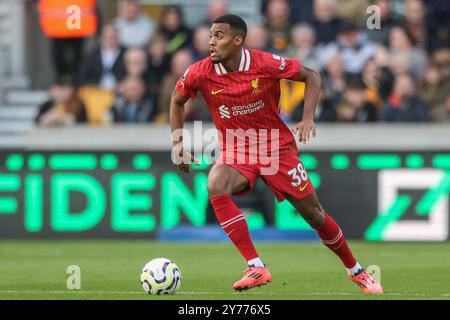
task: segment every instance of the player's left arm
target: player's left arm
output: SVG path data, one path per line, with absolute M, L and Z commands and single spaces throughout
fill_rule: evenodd
M 316 132 L 316 126 L 314 121 L 314 117 L 315 109 L 318 103 L 321 85 L 321 78 L 320 73 L 314 70 L 304 66 L 302 66 L 300 71 L 297 76 L 290 79 L 296 81 L 305 82 L 304 108 L 302 120 L 292 129 L 294 134 L 299 133 L 299 141 L 304 144 L 309 141 L 311 136 L 315 138 Z

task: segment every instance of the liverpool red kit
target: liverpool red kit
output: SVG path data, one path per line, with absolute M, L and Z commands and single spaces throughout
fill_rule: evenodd
M 214 64 L 208 57 L 190 66 L 179 80 L 176 86 L 184 97 L 193 98 L 199 90 L 206 102 L 215 125 L 219 132 L 219 141 L 221 145 L 221 155 L 218 162 L 232 166 L 248 178 L 252 188 L 259 175 L 273 191 L 279 201 L 284 200 L 284 194 L 291 194 L 297 199 L 305 197 L 312 193 L 314 189 L 298 156 L 298 151 L 293 133 L 282 120 L 279 115 L 280 86 L 279 79 L 295 79 L 301 69 L 301 63 L 297 60 L 286 59 L 277 55 L 256 50 L 242 49 L 238 71 L 228 72 L 221 63 Z

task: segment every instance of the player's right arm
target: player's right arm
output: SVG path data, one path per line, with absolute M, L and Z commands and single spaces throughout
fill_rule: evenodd
M 193 88 L 193 77 L 187 78 L 189 70 L 189 68 L 180 80 L 178 80 L 177 84 L 172 93 L 169 113 L 172 136 L 172 152 L 171 156 L 173 164 L 179 168 L 182 171 L 187 173 L 191 171 L 190 164 L 193 162 L 198 164 L 193 155 L 183 149 L 183 131 L 185 116 L 185 110 L 184 106 L 189 99 L 195 97 L 195 91 Z

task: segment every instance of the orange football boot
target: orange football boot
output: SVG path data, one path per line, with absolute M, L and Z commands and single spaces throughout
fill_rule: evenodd
M 354 276 L 349 275 L 349 279 L 354 282 L 361 288 L 363 293 L 370 294 L 379 294 L 383 293 L 383 289 L 380 283 L 372 276 L 364 270 L 358 274 Z
M 249 289 L 270 283 L 272 281 L 272 277 L 268 269 L 264 267 L 250 267 L 244 271 L 244 275 L 242 279 L 238 281 L 233 284 L 233 288 L 238 291 L 248 290 Z

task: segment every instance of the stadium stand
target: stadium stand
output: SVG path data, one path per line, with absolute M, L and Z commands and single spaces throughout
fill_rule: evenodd
M 248 46 L 269 51 L 286 57 L 299 59 L 321 71 L 323 76 L 323 90 L 322 99 L 317 109 L 316 121 L 322 122 L 415 121 L 450 121 L 449 74 L 450 56 L 448 28 L 450 5 L 441 1 L 399 0 L 383 0 L 361 1 L 357 7 L 355 1 L 333 0 L 306 0 L 299 15 L 297 2 L 285 0 L 214 1 L 200 0 L 191 1 L 187 4 L 177 0 L 153 0 L 127 1 L 131 6 L 123 6 L 121 0 L 98 0 L 99 31 L 84 44 L 84 60 L 77 70 L 82 70 L 89 53 L 96 47 L 98 60 L 90 63 L 104 64 L 98 69 L 99 85 L 109 82 L 107 64 L 101 57 L 111 57 L 116 54 L 103 46 L 100 37 L 102 27 L 114 25 L 120 17 L 136 14 L 150 21 L 152 38 L 144 48 L 149 63 L 131 62 L 125 74 L 111 83 L 116 83 L 112 93 L 92 86 L 80 87 L 79 94 L 87 110 L 88 123 L 97 125 L 110 122 L 107 114 L 116 98 L 123 95 L 122 81 L 129 74 L 137 74 L 142 77 L 148 91 L 147 100 L 159 114 L 148 118 L 159 125 L 167 123 L 166 106 L 160 105 L 169 89 L 162 84 L 173 85 L 173 81 L 164 81 L 175 66 L 183 64 L 176 52 L 188 49 L 196 61 L 205 56 L 192 38 L 196 31 L 207 25 L 216 15 L 231 11 L 240 15 L 247 21 L 250 35 L 257 34 L 259 42 L 249 35 Z M 52 67 L 51 45 L 39 26 L 38 1 L 20 0 L 0 3 L 0 114 L 0 146 L 20 147 L 25 134 L 34 128 L 33 121 L 41 104 L 50 98 L 48 90 L 55 81 L 56 75 Z M 281 116 L 287 123 L 301 119 L 304 85 L 282 81 Z M 381 30 L 368 30 L 364 23 L 367 13 L 362 9 L 371 4 L 377 5 L 381 11 Z M 201 96 L 188 107 L 188 119 L 208 121 L 209 117 L 201 112 L 205 107 Z M 421 117 L 408 117 L 411 105 L 427 109 Z M 407 83 L 404 72 L 413 75 L 413 83 Z M 358 100 L 364 92 L 364 103 Z

